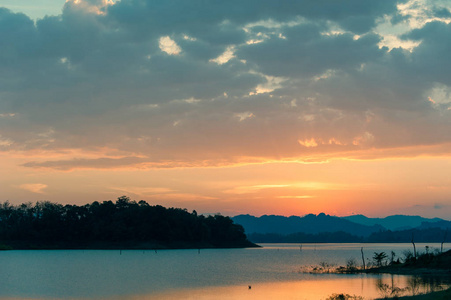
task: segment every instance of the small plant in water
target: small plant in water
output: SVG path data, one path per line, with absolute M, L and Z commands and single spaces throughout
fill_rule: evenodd
M 357 263 L 355 258 L 349 258 L 346 262 L 346 266 L 347 270 L 352 271 L 356 270 L 357 268 Z
M 406 263 L 414 261 L 414 256 L 412 252 L 413 251 L 408 250 L 404 250 L 406 251 L 403 251 L 404 261 Z
M 331 268 L 332 268 L 336 265 L 331 263 L 330 263 L 323 261 L 319 263 L 319 264 L 321 268 L 324 273 L 329 273 Z
M 360 296 L 345 294 L 333 294 L 327 298 L 325 299 L 328 300 L 363 300 L 364 298 Z
M 385 259 L 387 258 L 387 254 L 384 252 L 379 252 L 381 253 L 374 252 L 374 254 L 373 259 L 376 265 L 376 266 L 380 267 L 382 266 Z
M 336 271 L 334 267 L 336 265 L 334 264 L 323 261 L 318 264 L 320 265 L 313 266 L 309 266 L 301 267 L 299 271 L 301 273 L 306 273 L 321 274 L 334 272 Z

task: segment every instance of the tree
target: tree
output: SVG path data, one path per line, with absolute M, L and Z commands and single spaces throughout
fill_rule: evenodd
M 8 202 L 0 203 L 0 241 L 27 249 L 27 245 L 48 248 L 63 248 L 108 247 L 120 245 L 128 245 L 132 247 L 155 244 L 171 246 L 176 243 L 187 247 L 197 247 L 203 245 L 209 247 L 239 247 L 252 245 L 247 239 L 242 226 L 233 223 L 231 218 L 219 215 L 206 217 L 198 215 L 196 211 L 189 213 L 187 209 L 175 208 L 166 208 L 160 205 L 152 206 L 142 200 L 137 203 L 125 195 L 117 199 L 116 203 L 111 201 L 95 202 L 81 206 L 73 205 L 63 205 L 46 201 L 37 202 L 34 206 L 30 203 L 14 206 Z
M 379 252 L 381 253 L 374 252 L 374 254 L 373 259 L 378 267 L 381 267 L 383 262 L 387 257 L 387 254 L 384 252 Z

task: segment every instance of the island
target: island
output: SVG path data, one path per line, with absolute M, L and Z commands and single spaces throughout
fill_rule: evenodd
M 121 196 L 115 202 L 111 201 L 95 202 L 81 206 L 75 205 L 64 205 L 47 201 L 17 205 L 12 205 L 7 201 L 0 204 L 0 250 L 15 249 L 167 249 L 235 248 L 250 247 L 259 247 L 247 239 L 242 226 L 234 223 L 231 218 L 219 214 L 204 216 L 195 211 L 189 212 L 185 209 L 177 208 L 166 208 L 160 205 L 150 205 L 145 201 L 136 202 L 125 196 Z

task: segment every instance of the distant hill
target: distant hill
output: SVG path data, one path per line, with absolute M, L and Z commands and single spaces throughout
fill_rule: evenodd
M 389 230 L 374 233 L 365 240 L 365 242 L 379 243 L 410 243 L 413 237 L 415 242 L 431 243 L 448 242 L 450 241 L 449 236 L 446 229 L 437 228 L 437 227 L 426 228 L 416 227 L 418 228 L 397 231 L 393 231 Z
M 425 218 L 418 216 L 396 215 L 389 216 L 384 218 L 369 218 L 363 215 L 354 215 L 341 218 L 355 223 L 370 226 L 379 225 L 389 230 L 404 230 L 419 227 L 425 222 L 429 223 L 433 226 L 434 223 L 445 221 L 451 224 L 451 222 L 438 218 Z M 446 226 L 443 223 L 442 226 Z
M 323 213 L 318 215 L 310 214 L 302 217 L 294 216 L 289 217 L 272 215 L 265 215 L 258 217 L 247 215 L 239 215 L 232 218 L 235 223 L 243 226 L 249 239 L 254 242 L 290 243 L 307 242 L 410 242 L 413 235 L 417 242 L 442 242 L 448 236 L 447 232 L 451 230 L 451 221 L 436 218 L 430 219 L 417 216 L 396 215 L 383 218 L 371 218 L 361 215 L 342 217 L 331 216 Z
M 360 236 L 367 237 L 373 233 L 385 230 L 385 228 L 379 225 L 363 225 L 341 218 L 320 213 L 319 215 L 310 214 L 303 217 L 293 216 L 288 217 L 272 215 L 264 215 L 260 217 L 257 217 L 249 215 L 239 215 L 232 218 L 235 223 L 243 226 L 247 234 L 259 233 L 260 234 L 272 233 L 277 234 L 287 235 L 300 232 L 308 234 L 315 234 L 327 232 L 336 232 L 340 231 L 346 233 L 356 236 Z
M 416 228 L 420 229 L 425 229 L 436 228 L 445 229 L 451 230 L 451 221 L 441 220 L 442 221 L 432 222 L 424 222 L 421 224 L 422 225 Z

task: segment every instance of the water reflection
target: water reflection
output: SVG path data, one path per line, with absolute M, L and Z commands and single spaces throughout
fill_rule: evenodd
M 373 275 L 304 274 L 299 272 L 300 267 L 327 261 L 331 264 L 342 265 L 350 258 L 355 257 L 360 258 L 361 244 L 341 244 L 303 245 L 301 250 L 300 245 L 286 245 L 280 244 L 263 248 L 243 249 L 222 249 L 186 250 L 136 251 L 49 251 L 10 251 L 0 252 L 0 299 L 158 299 L 162 298 L 171 299 L 175 297 L 183 299 L 198 298 L 241 299 L 275 299 L 279 298 L 294 299 L 325 299 L 334 293 L 345 293 L 365 296 L 366 299 L 381 297 L 381 291 L 377 289 L 377 280 L 390 287 L 409 288 L 412 294 L 432 291 L 441 288 L 441 280 L 434 278 L 421 279 L 407 276 Z M 395 250 L 399 252 L 411 246 L 407 244 L 364 244 L 366 253 Z
M 187 289 L 150 295 L 139 295 L 126 299 L 139 300 L 170 299 L 235 299 L 239 300 L 256 299 L 306 299 L 310 300 L 319 299 L 370 299 L 408 295 L 412 295 L 412 289 L 411 285 L 414 284 L 416 294 L 420 293 L 424 293 L 435 290 L 440 290 L 449 286 L 438 278 L 426 278 L 396 275 L 388 275 L 356 276 L 342 275 L 337 277 L 328 275 L 318 275 L 316 280 L 262 283 L 252 285 L 252 289 L 248 289 L 248 286 L 242 285 L 203 288 L 197 289 Z M 122 300 L 127 298 L 120 298 L 120 297 L 115 300 Z
M 445 278 L 434 276 L 402 276 L 403 280 L 395 280 L 395 275 L 390 275 L 391 279 L 390 283 L 384 282 L 382 278 L 378 278 L 376 282 L 376 286 L 381 297 L 384 298 L 392 297 L 411 296 L 415 296 L 415 295 L 433 292 L 440 291 L 450 286 L 449 278 L 446 280 Z
M 181 300 L 188 299 L 204 300 L 211 299 L 223 300 L 228 299 L 244 300 L 259 299 L 284 299 L 311 300 L 320 299 L 335 300 L 339 299 L 356 300 L 368 300 L 378 298 L 412 295 L 441 290 L 451 286 L 438 277 L 420 277 L 396 275 L 360 275 L 356 276 L 344 275 L 329 275 L 316 275 L 316 279 L 293 281 L 253 283 L 250 290 L 247 284 L 238 285 L 181 289 L 135 295 L 131 294 L 105 297 L 92 297 L 70 298 L 74 300 L 96 299 L 101 300 L 107 299 L 116 300 L 153 300 L 160 299 L 164 300 L 175 299 Z M 1 300 L 49 299 L 46 297 L 0 297 Z
M 446 278 L 435 276 L 419 277 L 421 276 L 411 276 L 408 280 L 409 286 L 413 296 L 422 293 L 437 292 L 445 289 L 451 286 L 451 278 Z

